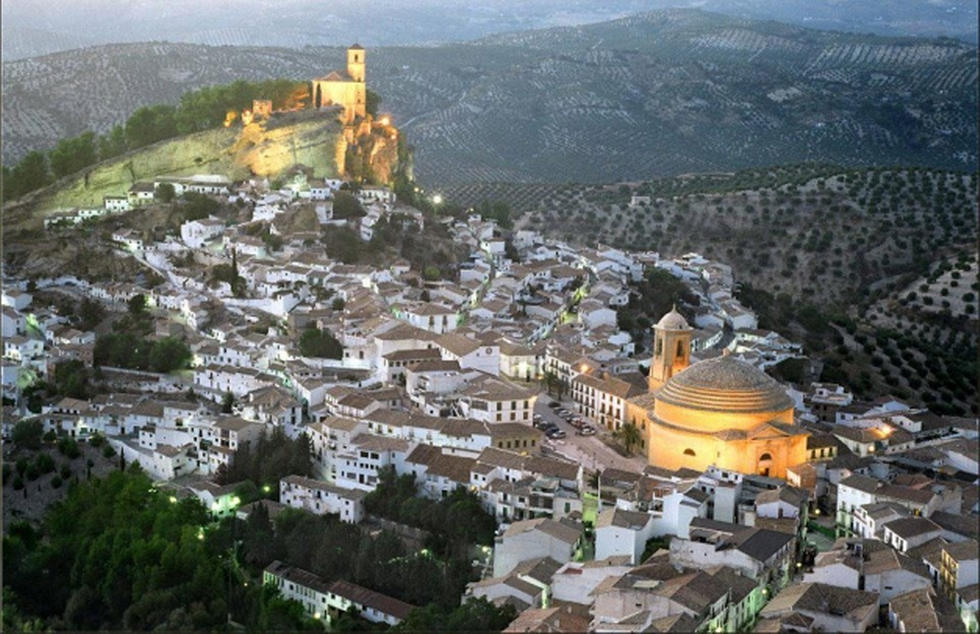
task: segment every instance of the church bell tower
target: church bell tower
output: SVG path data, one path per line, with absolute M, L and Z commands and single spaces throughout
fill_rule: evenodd
M 365 49 L 358 44 L 355 44 L 347 49 L 347 73 L 354 82 L 365 83 Z
M 681 314 L 677 312 L 675 307 L 665 315 L 653 328 L 653 356 L 651 361 L 648 382 L 649 391 L 653 392 L 661 387 L 670 377 L 688 367 L 690 363 L 692 329 Z

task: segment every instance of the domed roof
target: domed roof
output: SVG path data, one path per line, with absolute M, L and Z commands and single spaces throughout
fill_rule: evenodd
M 778 412 L 793 408 L 793 402 L 780 384 L 761 370 L 730 354 L 696 363 L 670 378 L 656 394 L 656 399 L 672 405 L 693 409 L 739 413 L 760 412 Z
M 674 306 L 671 311 L 666 314 L 660 319 L 656 325 L 658 328 L 668 330 L 688 330 L 690 327 L 683 316 L 676 310 L 676 306 Z

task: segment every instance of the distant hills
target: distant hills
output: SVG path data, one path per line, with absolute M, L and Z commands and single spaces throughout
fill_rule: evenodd
M 977 43 L 977 6 L 975 0 L 606 0 L 497 0 L 484 3 L 458 0 L 333 0 L 325 5 L 321 0 L 245 0 L 200 2 L 196 0 L 76 0 L 56 3 L 49 0 L 13 0 L 3 4 L 2 55 L 7 61 L 92 45 L 157 40 L 212 45 L 288 46 L 294 47 L 344 44 L 354 33 L 361 43 L 370 47 L 416 45 L 466 41 L 496 33 L 559 26 L 573 26 L 618 18 L 638 12 L 674 8 L 697 8 L 740 18 L 774 20 L 805 27 L 884 35 L 915 36 L 949 36 Z
M 807 161 L 883 165 L 908 164 L 950 169 L 977 169 L 977 60 L 975 47 L 952 39 L 899 38 L 821 31 L 691 10 L 668 10 L 594 24 L 493 35 L 474 42 L 425 47 L 387 47 L 368 50 L 368 81 L 415 148 L 416 176 L 425 184 L 446 185 L 470 182 L 604 182 Z M 102 132 L 142 104 L 175 103 L 185 90 L 238 78 L 311 77 L 342 64 L 341 48 L 309 47 L 299 49 L 146 43 L 97 47 L 4 63 L 3 106 L 4 161 L 9 163 L 30 149 L 51 147 L 58 138 L 92 127 Z

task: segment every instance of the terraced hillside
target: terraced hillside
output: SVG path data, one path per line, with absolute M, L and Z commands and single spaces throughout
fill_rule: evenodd
M 430 187 L 470 182 L 602 182 L 807 161 L 826 161 L 841 164 L 911 164 L 958 169 L 976 168 L 977 59 L 974 47 L 949 39 L 892 38 L 818 31 L 689 10 L 669 10 L 585 26 L 512 33 L 468 43 L 423 48 L 397 47 L 368 50 L 368 80 L 416 147 L 416 177 Z M 155 43 L 99 47 L 6 63 L 3 89 L 5 161 L 91 126 L 103 131 L 143 103 L 176 102 L 181 93 L 194 87 L 241 78 L 313 77 L 342 62 L 340 48 L 247 48 Z
M 975 407 L 978 284 L 976 276 L 977 174 L 920 169 L 847 169 L 823 165 L 800 166 L 605 185 L 513 186 L 510 196 L 504 184 L 450 188 L 445 195 L 462 204 L 473 204 L 484 197 L 510 201 L 522 216 L 518 224 L 579 245 L 601 243 L 677 256 L 694 250 L 732 265 L 743 290 L 742 300 L 760 313 L 760 324 L 802 341 L 826 363 L 827 380 L 844 381 L 868 396 L 892 393 L 962 414 Z

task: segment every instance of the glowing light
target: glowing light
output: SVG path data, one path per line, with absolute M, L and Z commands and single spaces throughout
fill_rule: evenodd
M 802 563 L 801 562 L 797 562 L 796 565 L 797 568 L 801 568 L 802 567 Z
M 211 508 L 212 511 L 218 511 L 220 508 L 220 504 L 216 501 L 212 503 Z
M 383 126 L 389 126 L 390 124 L 390 117 L 386 116 L 383 116 L 379 121 L 379 123 Z
M 314 614 L 314 618 L 318 620 L 322 617 L 321 616 L 319 612 L 315 612 Z
M 238 506 L 241 502 L 239 496 L 234 496 L 231 501 L 233 506 Z
M 199 529 L 197 537 L 198 539 L 203 541 L 205 537 L 204 534 L 203 529 Z
M 441 195 L 437 194 L 434 194 L 432 198 L 432 202 L 437 205 L 441 204 L 443 200 Z
M 271 489 L 270 485 L 266 484 L 264 486 L 263 484 L 262 490 L 264 493 L 268 493 L 272 490 Z
M 230 126 L 234 121 L 237 117 L 237 112 L 230 110 L 226 113 L 226 118 L 223 124 L 226 128 Z
M 242 121 L 243 125 L 248 125 L 253 122 L 254 116 L 251 110 L 242 110 Z
M 169 499 L 170 503 L 174 504 L 177 503 L 177 499 L 176 496 L 169 496 Z

